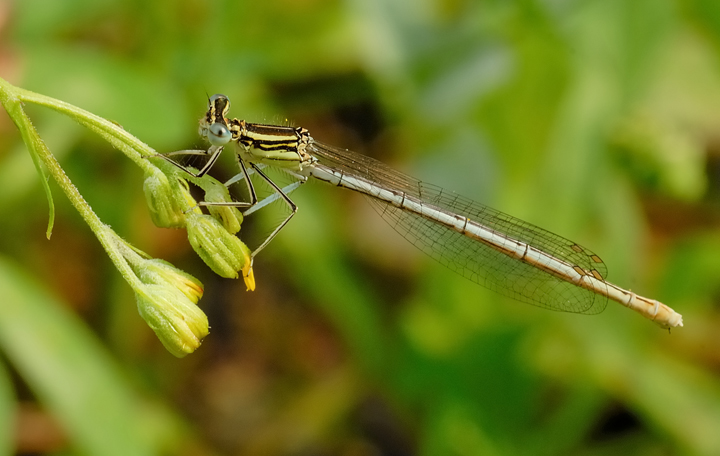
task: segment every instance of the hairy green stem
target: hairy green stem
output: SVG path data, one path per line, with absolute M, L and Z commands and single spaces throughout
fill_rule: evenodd
M 14 87 L 0 78 L 0 101 L 19 130 L 36 164 L 41 163 L 47 171 L 53 178 L 95 234 L 120 272 L 133 288 L 141 287 L 141 283 L 128 265 L 117 246 L 120 239 L 116 233 L 101 221 L 70 180 L 38 134 L 22 107 L 23 101 L 31 101 L 45 106 L 54 107 L 59 111 L 67 113 L 77 120 L 83 119 L 87 123 L 110 123 L 91 114 L 62 102 Z M 146 161 L 138 156 L 140 162 Z M 50 199 L 51 211 L 52 215 L 52 200 Z

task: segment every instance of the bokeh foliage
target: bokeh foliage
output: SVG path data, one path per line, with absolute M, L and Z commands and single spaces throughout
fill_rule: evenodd
M 207 289 L 200 304 L 209 315 L 211 332 L 198 352 L 180 361 L 167 354 L 138 316 L 132 294 L 71 206 L 56 193 L 57 221 L 52 240 L 44 239 L 47 204 L 24 145 L 7 117 L 0 121 L 0 339 L 0 450 L 65 454 L 547 454 L 720 454 L 719 309 L 720 283 L 720 67 L 720 7 L 715 0 L 346 0 L 221 1 L 19 0 L 0 3 L 0 75 L 15 85 L 67 101 L 116 122 L 160 152 L 200 147 L 195 124 L 205 108 L 205 93 L 225 93 L 233 102 L 231 115 L 257 122 L 291 121 L 310 129 L 314 138 L 375 156 L 413 174 L 573 239 L 599 253 L 609 266 L 611 281 L 670 305 L 685 316 L 685 327 L 668 334 L 616 304 L 595 318 L 552 313 L 509 301 L 462 279 L 417 253 L 378 218 L 362 198 L 322 185 L 306 185 L 293 195 L 300 213 L 254 263 L 259 290 L 249 294 L 242 283 L 218 278 L 195 258 L 182 232 L 154 228 L 144 205 L 141 170 L 90 133 L 49 111 L 27 108 L 43 138 L 100 217 L 131 242 L 201 278 Z M 220 176 L 236 172 L 227 156 Z

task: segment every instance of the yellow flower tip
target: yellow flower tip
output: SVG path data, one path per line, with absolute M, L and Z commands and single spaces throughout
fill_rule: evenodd
M 245 283 L 247 287 L 247 291 L 254 291 L 256 286 L 253 269 L 251 267 L 246 270 L 247 269 L 243 268 L 243 278 Z
M 255 291 L 256 285 L 252 266 L 253 262 L 250 250 L 243 244 L 244 264 L 241 270 L 243 277 L 245 283 L 247 287 L 247 291 Z
M 191 302 L 195 304 L 202 298 L 204 291 L 203 284 L 197 279 L 191 275 L 175 267 L 171 264 L 163 260 L 157 259 L 151 259 L 147 260 L 143 260 L 137 269 L 138 274 L 142 281 L 149 284 L 166 285 L 175 289 L 183 293 Z
M 200 300 L 203 295 L 204 291 L 203 285 L 201 283 L 197 282 L 189 282 L 191 283 L 187 283 L 188 287 L 188 292 L 189 290 L 192 294 L 192 295 L 197 297 L 197 299 L 193 301 L 196 303 Z

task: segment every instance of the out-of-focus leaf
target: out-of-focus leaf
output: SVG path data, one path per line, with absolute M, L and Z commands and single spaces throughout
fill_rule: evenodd
M 4 363 L 0 363 L 0 456 L 9 456 L 14 454 L 16 401 L 11 378 Z
M 706 188 L 705 158 L 701 140 L 685 130 L 673 125 L 664 124 L 654 116 L 641 114 L 626 121 L 619 128 L 614 139 L 621 150 L 619 161 L 632 177 L 646 186 L 683 199 L 695 200 L 702 195 Z
M 28 0 L 20 2 L 16 5 L 17 10 L 17 33 L 26 38 L 32 38 L 36 39 L 50 35 L 66 32 L 74 27 L 80 27 L 88 21 L 96 20 L 100 17 L 105 16 L 121 3 L 116 0 L 72 0 L 60 2 L 46 2 L 42 0 Z
M 591 360 L 601 385 L 607 387 L 609 391 L 628 404 L 654 428 L 673 439 L 690 453 L 711 456 L 717 454 L 720 449 L 720 434 L 714 431 L 720 419 L 720 388 L 715 380 L 706 374 L 690 366 L 655 353 L 634 353 L 615 348 L 603 354 L 594 351 L 597 356 Z
M 185 138 L 192 138 L 196 133 L 195 118 L 200 116 L 205 106 L 202 91 L 197 94 L 197 105 L 192 108 L 186 104 L 184 98 L 175 86 L 167 81 L 161 73 L 138 65 L 134 62 L 88 50 L 50 45 L 31 47 L 25 54 L 27 60 L 23 88 L 34 91 L 66 101 L 100 116 L 119 123 L 128 131 L 153 147 L 161 151 Z M 45 78 L 43 73 L 48 68 L 53 68 L 54 78 Z
M 560 381 L 575 384 L 593 384 L 623 404 L 644 420 L 644 425 L 673 440 L 675 444 L 692 454 L 712 456 L 716 454 L 720 446 L 720 434 L 712 431 L 720 421 L 720 386 L 711 375 L 687 363 L 675 360 L 663 353 L 664 344 L 659 341 L 641 343 L 637 337 L 624 337 L 618 332 L 611 337 L 597 325 L 582 324 L 573 329 L 573 335 L 566 334 L 559 337 L 546 337 L 543 342 L 536 344 L 537 352 L 536 361 L 543 370 Z M 587 354 L 581 357 L 574 356 L 573 352 L 582 352 Z
M 3 158 L 0 168 L 0 207 L 4 208 L 24 197 L 31 188 L 38 183 L 38 172 L 32 165 L 32 161 L 28 154 L 27 146 L 21 142 L 18 147 L 14 148 Z M 67 124 L 72 122 L 68 119 L 61 119 L 57 118 L 47 124 L 38 131 L 43 139 L 47 138 L 46 143 L 53 152 L 54 156 L 60 160 L 66 155 L 70 147 L 77 141 L 81 127 Z
M 720 239 L 714 234 L 693 237 L 676 246 L 670 256 L 669 264 L 661 281 L 662 295 L 672 302 L 683 303 L 691 303 L 695 306 L 708 307 L 715 305 L 712 298 L 717 295 L 720 285 L 718 278 L 720 274 Z
M 332 216 L 320 207 L 308 201 L 304 205 L 304 218 L 295 217 L 291 228 L 283 232 L 283 236 L 275 240 L 292 253 L 286 260 L 298 287 L 313 295 L 317 304 L 341 330 L 349 346 L 364 367 L 378 374 L 384 371 L 392 351 L 372 295 L 366 289 L 358 278 L 357 271 L 350 270 L 341 258 L 342 247 L 338 243 L 337 231 L 325 223 Z
M 645 186 L 685 200 L 698 200 L 707 187 L 706 164 L 706 144 L 714 139 L 713 132 L 720 128 L 720 74 L 713 62 L 715 51 L 690 33 L 679 33 L 666 40 L 666 44 L 653 61 L 652 72 L 641 92 L 638 104 L 617 127 L 614 138 L 623 149 L 619 162 L 626 167 L 630 175 Z
M 428 421 L 428 429 L 422 433 L 421 441 L 424 455 L 450 455 L 467 456 L 476 455 L 499 456 L 512 453 L 493 438 L 485 429 L 478 425 L 477 418 L 468 408 L 469 404 L 456 400 L 447 402 L 443 408 L 434 411 Z
M 154 436 L 147 435 L 145 427 L 149 417 L 144 415 L 139 398 L 132 390 L 121 370 L 114 363 L 94 335 L 34 280 L 21 270 L 0 258 L 0 294 L 3 303 L 0 307 L 0 342 L 2 350 L 44 404 L 59 420 L 74 444 L 86 454 L 99 455 L 149 455 L 154 453 Z
M 720 42 L 720 3 L 714 0 L 686 0 L 681 3 L 693 14 L 693 19 L 697 21 L 704 26 L 709 31 L 711 36 L 715 39 L 716 44 Z
M 544 455 L 571 454 L 573 448 L 577 448 L 596 424 L 598 414 L 602 411 L 608 399 L 598 390 L 580 382 L 571 387 L 560 397 L 553 397 L 559 402 L 549 414 L 541 419 L 539 424 L 528 432 L 528 438 L 523 441 L 524 450 L 520 454 Z

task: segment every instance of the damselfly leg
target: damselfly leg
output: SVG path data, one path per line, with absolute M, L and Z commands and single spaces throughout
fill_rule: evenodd
M 212 146 L 207 150 L 186 150 L 176 151 L 164 154 L 156 154 L 155 157 L 163 158 L 170 163 L 193 177 L 200 178 L 206 174 L 214 165 L 219 157 L 223 149 L 223 146 Z M 174 156 L 182 156 L 190 155 L 203 156 L 208 156 L 210 157 L 203 167 L 196 173 L 172 159 L 169 157 Z
M 308 178 L 292 173 L 292 176 L 300 180 L 283 188 L 281 188 L 260 169 L 264 166 L 250 163 L 252 168 L 249 172 L 241 156 L 236 154 L 237 163 L 241 171 L 241 177 L 232 179 L 224 185 L 228 186 L 243 179 L 247 187 L 250 201 L 204 201 L 198 202 L 197 206 L 204 206 L 248 208 L 242 215 L 249 215 L 259 209 L 279 199 L 283 200 L 291 211 L 287 216 L 254 250 L 251 255 L 253 257 L 267 246 L 297 212 L 297 205 L 289 198 L 288 193 L 298 188 Z M 166 160 L 184 172 L 196 178 L 201 178 L 213 167 L 223 150 L 223 146 L 211 146 L 207 151 L 199 150 L 189 150 L 172 152 L 167 154 L 158 154 L 158 156 Z M 210 157 L 203 167 L 197 173 L 168 157 L 178 155 L 194 155 Z M 274 193 L 259 202 L 256 190 L 250 178 L 252 172 L 269 184 Z

